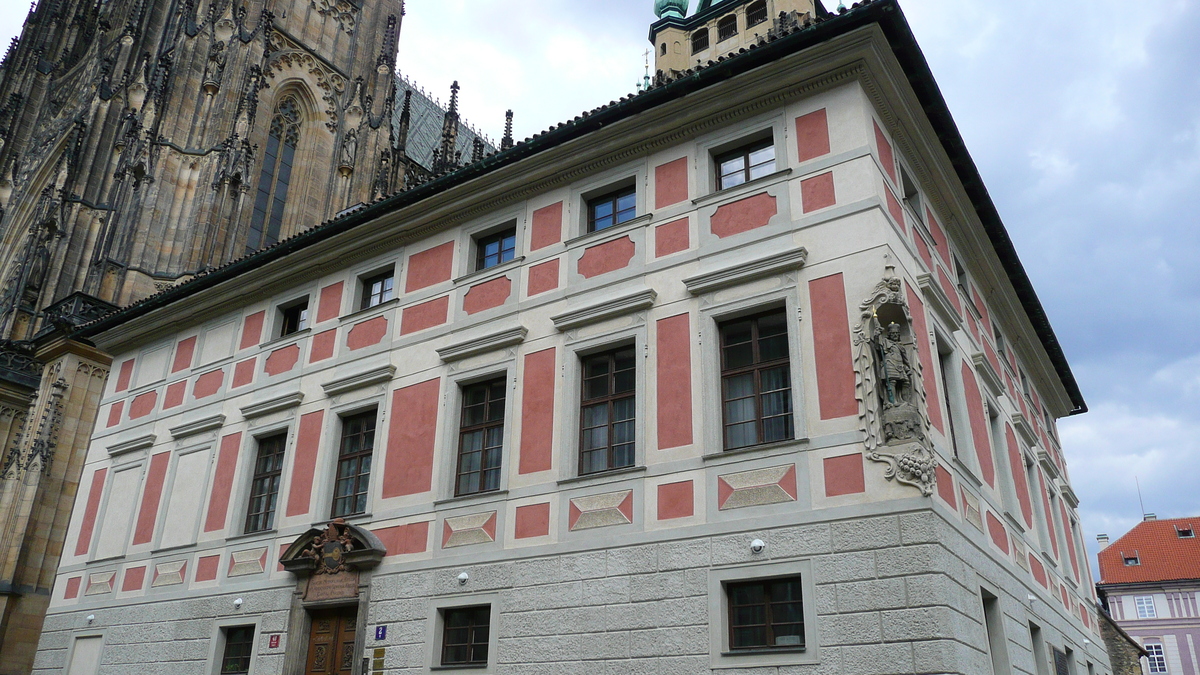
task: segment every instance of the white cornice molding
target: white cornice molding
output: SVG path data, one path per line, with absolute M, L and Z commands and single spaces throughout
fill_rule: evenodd
M 1013 425 L 1026 443 L 1032 447 L 1038 445 L 1038 438 L 1032 426 L 1026 416 L 1022 413 L 1018 411 L 1012 415 Z
M 1060 478 L 1056 482 L 1060 495 L 1069 506 L 1073 509 L 1077 509 L 1079 505 L 1079 500 L 1070 485 Z
M 299 406 L 304 398 L 303 392 L 292 392 L 268 400 L 241 407 L 240 411 L 245 419 L 252 419 Z
M 222 414 L 217 414 L 190 422 L 185 423 L 169 429 L 172 439 L 177 440 L 188 437 L 197 435 L 205 432 L 220 429 L 225 424 L 226 416 Z
M 957 314 L 949 297 L 931 274 L 919 274 L 916 278 L 919 287 L 928 303 L 937 313 L 954 331 L 962 328 L 962 318 Z
M 766 257 L 725 267 L 718 270 L 690 277 L 683 280 L 686 288 L 692 295 L 699 295 L 731 286 L 738 285 L 787 271 L 801 268 L 806 263 L 808 252 L 802 247 L 797 249 Z
M 157 441 L 157 436 L 153 434 L 148 434 L 112 445 L 107 448 L 108 453 L 110 457 L 114 457 L 131 453 L 140 450 L 148 449 L 154 446 Z
M 554 327 L 560 331 L 566 331 L 592 324 L 612 318 L 647 309 L 653 306 L 657 293 L 652 289 L 646 289 L 597 304 L 551 317 Z
M 344 377 L 321 385 L 326 395 L 331 397 L 354 390 L 377 384 L 390 382 L 395 375 L 396 367 L 390 364 L 382 367 Z
M 976 371 L 993 396 L 999 397 L 1004 394 L 1004 385 L 1002 379 L 984 353 L 980 352 L 972 355 L 971 358 L 974 364 Z
M 447 363 L 464 359 L 477 355 L 509 347 L 523 342 L 528 333 L 528 329 L 522 326 L 516 328 L 508 329 L 440 348 L 436 350 L 442 361 Z
M 1037 455 L 1039 463 L 1048 476 L 1053 481 L 1060 479 L 1060 472 L 1049 453 L 1045 450 L 1038 450 Z

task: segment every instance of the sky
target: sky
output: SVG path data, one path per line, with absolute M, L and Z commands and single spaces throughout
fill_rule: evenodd
M 1146 509 L 1162 518 L 1200 515 L 1200 221 L 1200 1 L 1166 0 L 1151 5 L 1113 0 L 1069 1 L 899 0 L 1068 356 L 1092 412 L 1060 422 L 1060 429 L 1091 553 L 1097 532 L 1119 537 L 1141 519 L 1137 483 Z M 505 110 L 513 109 L 518 140 L 634 91 L 641 77 L 654 0 L 607 0 L 591 3 L 543 0 L 409 0 L 401 34 L 400 70 L 443 101 L 453 81 L 460 81 L 463 118 L 495 140 L 502 136 Z M 15 0 L 0 1 L 0 46 L 18 33 L 28 6 Z

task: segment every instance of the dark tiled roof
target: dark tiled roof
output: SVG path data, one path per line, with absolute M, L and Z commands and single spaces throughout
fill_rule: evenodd
M 954 167 L 1026 313 L 1074 407 L 1070 414 L 1087 412 L 1087 406 L 1049 320 L 945 102 L 897 0 L 866 0 L 836 14 L 824 12 L 819 1 L 817 16 L 805 24 L 793 23 L 780 30 L 772 30 L 762 42 L 671 77 L 661 79 L 648 89 L 594 109 L 532 137 L 508 149 L 417 186 L 344 213 L 337 218 L 136 303 L 120 311 L 82 327 L 75 335 L 85 339 L 292 253 L 358 227 L 378 217 L 580 137 L 647 110 L 697 92 L 736 76 L 865 26 L 878 24 L 882 29 Z
M 1099 553 L 1100 584 L 1149 583 L 1167 581 L 1200 579 L 1200 537 L 1183 538 L 1179 536 L 1179 529 L 1190 529 L 1195 535 L 1194 525 L 1200 528 L 1200 517 L 1143 521 Z M 1125 565 L 1125 557 L 1137 557 L 1139 565 Z
M 434 151 L 440 148 L 445 115 L 447 111 L 423 89 L 416 86 L 402 76 L 396 76 L 397 100 L 392 122 L 394 131 L 398 131 L 405 90 L 412 90 L 410 126 L 406 148 L 407 155 L 427 170 L 432 170 Z M 473 128 L 460 120 L 456 149 L 462 153 L 463 162 L 467 164 L 472 156 L 475 137 L 484 140 L 486 154 L 495 153 L 497 149 Z

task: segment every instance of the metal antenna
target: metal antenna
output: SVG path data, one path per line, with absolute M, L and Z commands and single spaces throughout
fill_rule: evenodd
M 1137 490 L 1139 498 L 1139 503 L 1144 520 L 1146 513 L 1143 500 L 1142 495 L 1140 488 L 1140 482 L 1137 476 L 1135 474 L 1135 483 L 1137 486 Z

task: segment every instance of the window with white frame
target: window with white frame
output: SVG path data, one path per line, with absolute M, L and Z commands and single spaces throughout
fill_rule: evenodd
M 1144 646 L 1146 650 L 1150 674 L 1168 673 L 1164 650 L 1162 643 L 1155 643 L 1147 642 Z
M 1152 619 L 1157 617 L 1153 596 L 1139 596 L 1135 598 L 1135 603 L 1137 610 L 1138 619 Z

